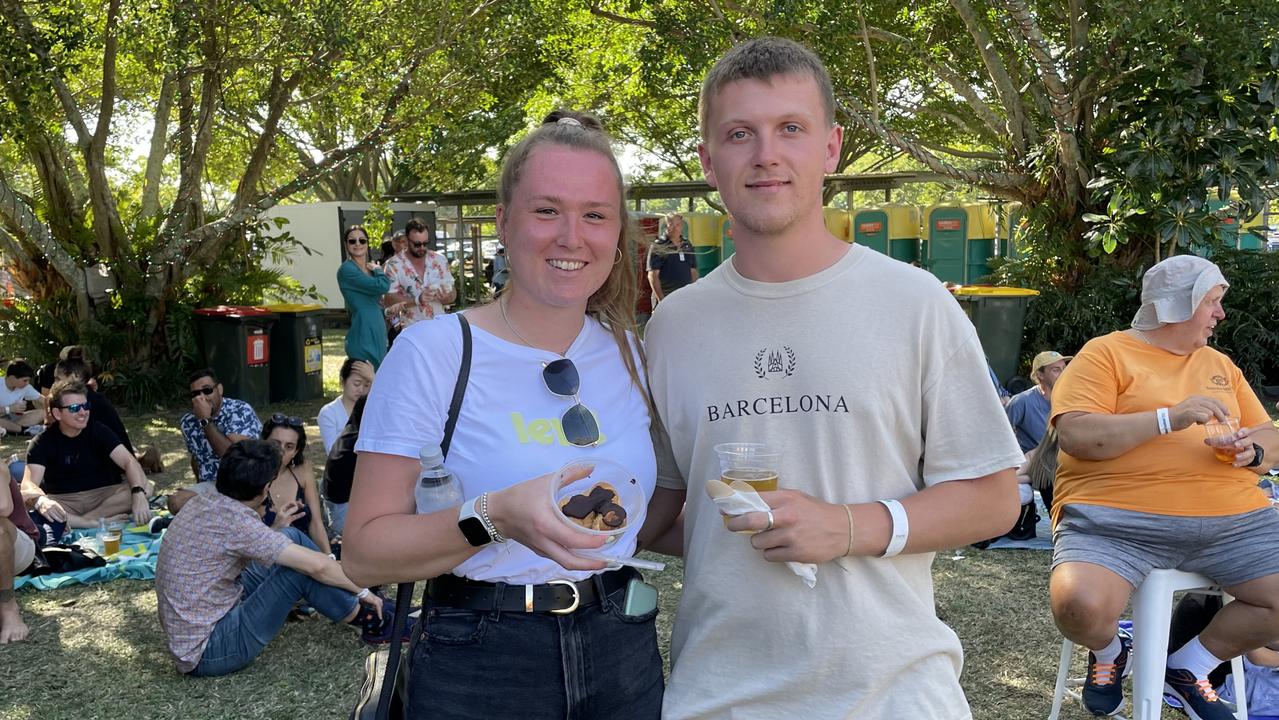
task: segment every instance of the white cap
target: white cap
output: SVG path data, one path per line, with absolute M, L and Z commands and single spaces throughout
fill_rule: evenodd
M 1201 257 L 1190 255 L 1179 255 L 1164 260 L 1151 267 L 1143 276 L 1141 299 L 1141 306 L 1135 315 L 1131 325 L 1135 330 L 1153 330 L 1167 324 L 1184 322 L 1190 319 L 1207 293 L 1214 287 L 1223 286 L 1228 288 L 1229 284 L 1215 264 Z

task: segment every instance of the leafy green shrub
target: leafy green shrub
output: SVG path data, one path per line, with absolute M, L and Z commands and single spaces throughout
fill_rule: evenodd
M 995 272 L 1001 284 L 1037 289 L 1041 294 L 1029 306 L 1022 339 L 1022 358 L 1025 368 L 1035 353 L 1048 348 L 1072 355 L 1092 337 L 1127 328 L 1140 304 L 1141 278 L 1148 266 L 1126 269 L 1109 257 L 1101 257 L 1075 288 L 1066 288 L 1054 281 L 1053 260 L 1031 255 L 1005 262 Z M 1279 383 L 1279 271 L 1279 254 L 1236 250 L 1219 246 L 1211 248 L 1211 258 L 1221 269 L 1231 286 L 1223 301 L 1226 318 L 1216 329 L 1212 345 L 1233 359 L 1253 386 Z

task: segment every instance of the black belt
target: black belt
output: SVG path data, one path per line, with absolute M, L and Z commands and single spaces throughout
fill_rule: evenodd
M 620 568 L 577 582 L 559 580 L 537 585 L 519 585 L 472 580 L 452 575 L 442 575 L 427 582 L 426 595 L 436 604 L 452 608 L 478 610 L 498 610 L 508 612 L 546 612 L 556 614 L 569 614 L 581 607 L 598 603 L 601 598 L 597 584 L 602 587 L 605 596 L 625 587 L 638 573 L 630 568 Z

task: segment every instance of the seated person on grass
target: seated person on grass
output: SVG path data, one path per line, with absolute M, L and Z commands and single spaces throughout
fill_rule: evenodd
M 276 478 L 281 461 L 280 449 L 268 441 L 247 440 L 235 443 L 224 453 L 216 481 L 216 493 L 195 495 L 169 527 L 160 550 L 155 578 L 159 618 L 166 644 L 179 672 L 203 677 L 229 674 L 249 665 L 281 630 L 294 604 L 302 599 L 334 622 L 344 622 L 363 628 L 362 640 L 373 645 L 389 641 L 394 604 L 350 582 L 339 562 L 318 551 L 305 532 L 289 526 L 278 532 L 263 524 L 260 515 L 269 484 Z
M 106 397 L 89 384 L 92 375 L 89 365 L 83 359 L 69 358 L 59 361 L 54 368 L 55 381 L 74 380 L 84 383 L 87 389 L 87 397 L 92 407 L 90 423 L 104 425 L 115 434 L 130 453 L 134 455 L 147 473 L 164 472 L 159 451 L 152 446 L 146 446 L 140 453 L 133 445 L 118 412 Z
M 37 434 L 43 429 L 45 401 L 36 388 L 32 387 L 31 382 L 34 376 L 34 370 L 25 361 L 15 360 L 7 366 L 3 380 L 0 384 L 0 428 L 10 433 L 26 432 L 30 434 Z
M 319 551 L 327 555 L 332 552 L 323 519 L 323 512 L 313 464 L 305 456 L 307 438 L 300 419 L 276 413 L 267 421 L 261 438 L 274 444 L 281 451 L 281 465 L 273 482 L 269 483 L 267 497 L 263 505 L 263 522 L 274 529 L 292 526 L 309 535 Z
M 169 510 L 175 514 L 196 494 L 215 494 L 214 481 L 218 474 L 220 458 L 234 442 L 246 439 L 257 439 L 263 428 L 253 408 L 244 401 L 224 397 L 224 389 L 213 370 L 206 367 L 191 374 L 189 392 L 193 409 L 180 419 L 180 428 L 191 457 L 192 469 L 196 479 L 196 485 L 176 491 L 168 500 Z
M 85 347 L 80 345 L 69 345 L 62 348 L 56 361 L 46 363 L 37 369 L 33 381 L 33 385 L 43 396 L 47 397 L 53 385 L 57 380 L 56 367 L 59 362 L 70 360 L 79 360 L 88 365 L 90 360 L 86 357 Z M 83 379 L 90 390 L 98 390 L 96 381 L 91 377 Z
M 147 499 L 152 487 L 137 461 L 116 436 L 104 426 L 90 423 L 91 404 L 87 398 L 87 388 L 79 381 L 62 381 L 55 384 L 50 396 L 53 423 L 31 443 L 22 483 L 22 493 L 27 506 L 52 525 L 62 523 L 71 528 L 88 528 L 97 526 L 99 519 L 118 520 L 130 515 L 139 524 L 147 523 L 152 515 Z
M 10 476 L 4 464 L 0 462 L 0 645 L 23 640 L 28 636 L 28 628 L 23 621 L 14 591 L 14 578 L 32 563 L 36 549 L 35 540 L 37 535 L 34 525 L 26 512 L 17 484 Z

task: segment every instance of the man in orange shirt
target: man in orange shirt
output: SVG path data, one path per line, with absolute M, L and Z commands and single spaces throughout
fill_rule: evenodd
M 1129 659 L 1130 641 L 1117 633 L 1117 622 L 1133 591 L 1153 568 L 1174 568 L 1206 575 L 1235 597 L 1200 635 L 1169 656 L 1164 689 L 1178 696 L 1192 718 L 1222 720 L 1234 717 L 1231 706 L 1216 696 L 1206 674 L 1219 663 L 1279 638 L 1279 517 L 1258 485 L 1258 475 L 1270 470 L 1279 451 L 1279 431 L 1251 427 L 1269 420 L 1267 413 L 1233 361 L 1206 344 L 1217 323 L 1226 318 L 1220 301 L 1229 285 L 1215 264 L 1194 256 L 1175 256 L 1155 265 L 1144 275 L 1141 306 L 1130 329 L 1092 339 L 1079 351 L 1054 388 L 1052 418 L 1059 435 L 1061 452 L 1054 509 L 1054 563 L 1050 583 L 1052 610 L 1064 636 L 1091 649 L 1083 701 L 1093 714 L 1115 714 L 1123 706 L 1122 681 Z M 1234 417 L 1251 430 L 1229 436 L 1224 445 L 1236 453 L 1232 463 L 1218 461 L 1207 443 L 1205 424 Z

